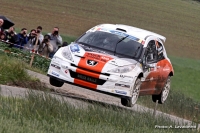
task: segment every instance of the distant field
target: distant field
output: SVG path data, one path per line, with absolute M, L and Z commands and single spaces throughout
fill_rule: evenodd
M 189 0 L 143 0 L 144 1 L 136 0 L 125 0 L 127 1 L 117 0 L 114 1 L 110 0 L 66 0 L 57 0 L 56 2 L 53 0 L 33 0 L 29 1 L 25 0 L 1 0 L 0 14 L 3 14 L 7 16 L 15 22 L 17 28 L 27 27 L 29 30 L 39 25 L 43 26 L 45 32 L 50 32 L 54 26 L 59 26 L 62 34 L 64 35 L 77 36 L 81 35 L 84 31 L 93 26 L 102 23 L 119 23 L 126 24 L 142 28 L 156 32 L 163 35 L 167 37 L 166 46 L 168 53 L 175 56 L 195 58 L 200 59 L 200 46 L 200 34 L 199 36 L 200 28 L 200 14 L 199 16 L 200 8 L 200 3 Z

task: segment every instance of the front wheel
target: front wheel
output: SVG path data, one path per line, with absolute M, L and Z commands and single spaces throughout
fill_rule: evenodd
M 140 79 L 138 78 L 135 83 L 134 87 L 133 88 L 132 97 L 121 98 L 121 104 L 128 107 L 133 107 L 137 101 L 137 100 L 139 96 L 140 87 L 141 83 Z
M 60 87 L 65 83 L 54 78 L 50 77 L 49 80 L 50 84 L 57 87 Z
M 165 85 L 163 89 L 159 95 L 152 95 L 152 101 L 155 102 L 158 100 L 159 105 L 160 104 L 163 104 L 166 100 L 168 96 L 170 89 L 171 82 L 170 77 L 169 75 L 166 81 Z

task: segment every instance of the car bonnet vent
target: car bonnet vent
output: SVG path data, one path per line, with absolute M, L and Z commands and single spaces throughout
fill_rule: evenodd
M 116 30 L 120 30 L 121 31 L 126 32 L 126 30 L 120 28 L 116 28 Z

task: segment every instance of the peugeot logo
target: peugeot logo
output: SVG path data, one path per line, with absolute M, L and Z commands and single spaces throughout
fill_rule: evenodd
M 97 65 L 98 62 L 91 60 L 87 60 L 87 64 L 91 66 L 93 66 Z

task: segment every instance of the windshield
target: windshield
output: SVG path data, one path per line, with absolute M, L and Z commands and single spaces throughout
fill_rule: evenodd
M 113 52 L 114 55 L 117 55 L 126 56 L 130 58 L 139 58 L 140 55 L 143 47 L 143 45 L 136 41 L 139 41 L 139 39 L 134 37 L 127 34 L 116 31 L 110 32 L 96 31 L 94 32 L 88 32 L 86 33 L 77 40 L 75 41 L 78 43 L 84 44 L 91 47 L 94 47 L 102 49 L 106 51 Z

